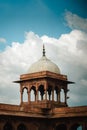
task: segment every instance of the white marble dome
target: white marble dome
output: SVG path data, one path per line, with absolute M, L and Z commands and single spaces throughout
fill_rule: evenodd
M 39 60 L 31 65 L 29 69 L 28 68 L 28 73 L 32 73 L 44 71 L 49 71 L 55 73 L 60 74 L 60 70 L 57 65 L 50 60 L 45 56 L 45 50 L 43 46 L 43 55 L 40 60 Z

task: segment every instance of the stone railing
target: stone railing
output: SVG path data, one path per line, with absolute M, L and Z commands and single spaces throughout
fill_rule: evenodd
M 15 111 L 19 111 L 20 110 L 20 106 L 19 105 L 15 105 L 5 104 L 0 104 L 0 110 L 4 110 Z

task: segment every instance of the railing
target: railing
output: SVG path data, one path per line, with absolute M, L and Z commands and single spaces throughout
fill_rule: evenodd
M 36 114 L 33 116 L 37 116 L 38 115 L 39 117 L 41 113 L 41 117 L 43 113 L 51 115 L 49 114 L 53 113 L 53 117 L 57 118 L 64 117 L 70 117 L 68 116 L 72 117 L 83 116 L 87 116 L 87 106 L 71 107 L 63 107 L 64 105 L 64 103 L 58 104 L 57 102 L 43 100 L 44 101 L 38 101 L 38 103 L 36 102 L 30 102 L 30 104 L 28 103 L 24 103 L 20 105 L 14 105 L 4 104 L 0 104 L 0 115 L 6 115 L 4 114 L 11 115 L 18 115 L 25 116 L 26 113 L 26 116 L 32 116 L 32 114 Z M 61 106 L 58 108 L 54 106 L 56 105 L 60 106 L 59 105 Z M 51 109 L 53 106 L 53 110 Z M 51 110 L 53 111 L 48 111 Z M 42 109 L 39 109 L 40 108 Z
M 40 101 L 36 101 L 38 102 L 32 101 L 30 103 L 24 102 L 20 105 L 27 107 L 25 106 L 29 106 L 31 108 L 35 108 L 48 109 L 56 108 L 61 107 L 66 107 L 67 105 L 63 102 L 51 101 L 47 100 L 44 100 Z

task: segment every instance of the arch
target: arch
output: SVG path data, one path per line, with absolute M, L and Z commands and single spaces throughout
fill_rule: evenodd
M 78 126 L 77 130 L 82 130 L 82 126 Z
M 54 101 L 58 101 L 58 88 L 59 87 L 55 86 L 54 91 Z
M 43 100 L 44 98 L 44 93 L 45 89 L 44 91 L 44 85 L 40 85 L 38 89 L 38 98 L 39 100 Z
M 30 90 L 30 101 L 35 101 L 36 99 L 36 90 L 35 86 L 32 86 Z
M 23 89 L 23 102 L 28 102 L 28 90 L 25 86 Z
M 17 130 L 27 130 L 26 126 L 23 124 L 19 124 L 17 128 Z
M 48 100 L 52 100 L 52 86 L 48 86 L 47 93 L 47 98 Z
M 61 89 L 61 102 L 65 102 L 65 98 L 64 89 Z
M 72 125 L 70 130 L 82 130 L 82 126 L 79 124 L 76 124 Z
M 13 130 L 13 128 L 11 124 L 11 123 L 8 122 L 4 125 L 3 130 Z
M 57 125 L 55 130 L 67 130 L 67 126 L 64 124 L 61 124 Z

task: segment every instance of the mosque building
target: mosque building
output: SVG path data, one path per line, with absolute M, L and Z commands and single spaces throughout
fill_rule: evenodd
M 68 88 L 68 84 L 74 84 L 74 82 L 70 81 L 68 81 L 68 79 L 66 75 L 61 74 L 60 68 L 54 63 L 46 57 L 45 51 L 45 47 L 43 45 L 43 53 L 41 58 L 36 62 L 31 65 L 27 73 L 25 74 L 20 75 L 20 80 L 14 81 L 14 83 L 18 83 L 20 86 L 20 103 L 19 105 L 1 104 L 0 105 L 0 130 L 87 130 L 87 106 L 85 106 L 69 107 L 67 102 L 69 89 Z M 24 93 L 26 93 L 27 97 L 25 101 L 24 97 Z

